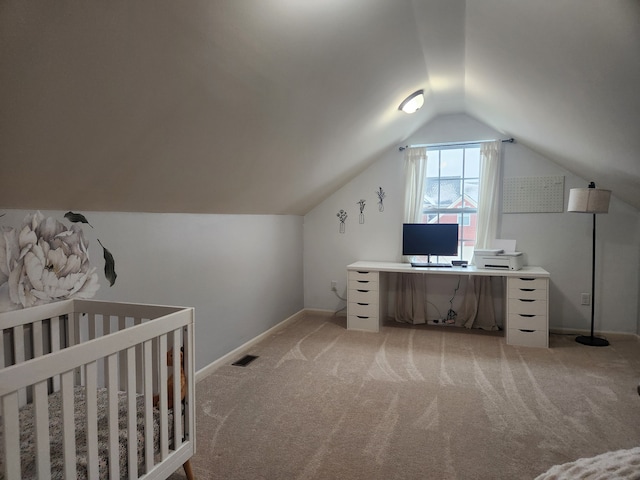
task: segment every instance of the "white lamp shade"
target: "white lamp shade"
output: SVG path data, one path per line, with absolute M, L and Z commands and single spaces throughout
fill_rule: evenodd
M 611 190 L 596 188 L 575 188 L 570 190 L 567 210 L 568 212 L 591 213 L 607 213 L 608 211 L 611 193 Z

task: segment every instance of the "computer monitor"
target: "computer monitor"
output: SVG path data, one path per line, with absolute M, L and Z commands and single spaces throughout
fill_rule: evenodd
M 431 264 L 431 255 L 448 256 L 456 256 L 458 253 L 458 238 L 459 224 L 403 224 L 403 244 L 402 253 L 406 256 L 427 256 L 429 262 L 418 266 L 441 266 L 441 264 Z

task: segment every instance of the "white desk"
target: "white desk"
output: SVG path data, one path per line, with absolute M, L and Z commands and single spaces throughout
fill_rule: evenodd
M 406 263 L 359 261 L 347 266 L 348 276 L 348 285 L 347 328 L 351 330 L 360 330 L 378 332 L 387 313 L 387 273 L 407 273 L 416 274 L 470 276 L 478 275 L 503 277 L 507 278 L 505 318 L 506 342 L 511 345 L 548 347 L 548 306 L 549 272 L 539 267 L 526 266 L 519 270 L 484 269 L 472 266 L 464 267 L 414 267 Z

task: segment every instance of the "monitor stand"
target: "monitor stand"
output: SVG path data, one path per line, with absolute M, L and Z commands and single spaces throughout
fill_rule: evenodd
M 420 262 L 411 262 L 411 266 L 414 267 L 429 267 L 448 268 L 452 267 L 452 264 L 448 263 L 441 263 L 431 262 L 431 255 L 427 255 L 427 261 L 426 263 Z

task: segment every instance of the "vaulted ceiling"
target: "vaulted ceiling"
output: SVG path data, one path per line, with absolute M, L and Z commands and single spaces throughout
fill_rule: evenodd
M 636 208 L 640 208 L 640 4 L 639 0 L 317 0 L 167 0 L 89 2 L 4 0 L 0 5 L 0 208 L 161 212 L 303 214 L 437 115 L 464 112 L 587 179 L 593 180 Z M 425 106 L 413 116 L 396 110 L 402 98 L 421 87 L 427 92 Z

